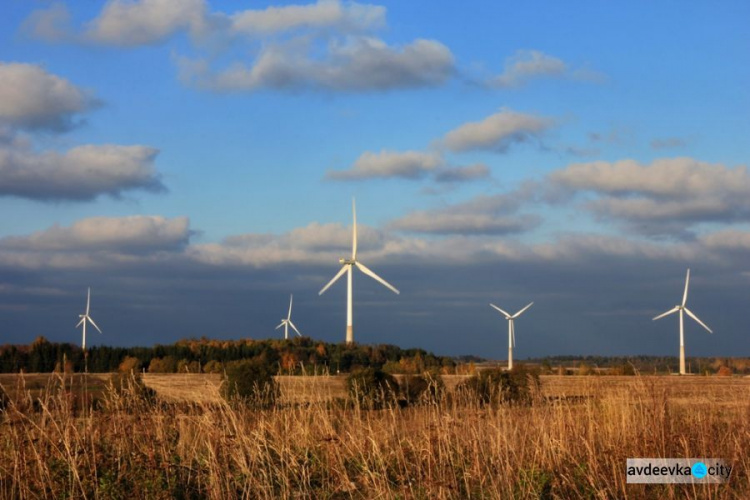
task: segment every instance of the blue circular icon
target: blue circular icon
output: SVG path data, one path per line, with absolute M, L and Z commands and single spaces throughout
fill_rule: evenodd
M 692 465 L 691 471 L 692 475 L 697 479 L 701 479 L 707 475 L 707 469 L 706 465 L 702 462 L 698 462 Z

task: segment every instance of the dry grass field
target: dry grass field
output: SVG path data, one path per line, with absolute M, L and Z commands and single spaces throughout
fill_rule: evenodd
M 215 377 L 174 375 L 146 378 L 164 403 L 150 397 L 131 380 L 122 387 L 104 388 L 100 405 L 74 410 L 69 393 L 83 380 L 52 379 L 26 394 L 16 379 L 0 378 L 3 387 L 15 386 L 0 415 L 0 498 L 623 498 L 750 498 L 750 379 L 707 377 L 542 377 L 541 389 L 530 405 L 482 406 L 460 393 L 439 403 L 377 410 L 329 401 L 343 393 L 342 377 L 279 378 L 283 398 L 276 406 L 264 410 L 218 400 Z M 625 460 L 629 457 L 720 457 L 733 466 L 732 477 L 728 485 L 626 485 Z M 169 404 L 192 394 L 191 403 Z

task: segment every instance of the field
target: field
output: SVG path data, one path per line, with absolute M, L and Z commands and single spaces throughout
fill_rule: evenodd
M 272 408 L 260 409 L 223 402 L 218 395 L 220 379 L 211 375 L 147 375 L 143 382 L 157 393 L 156 399 L 131 379 L 109 386 L 107 375 L 65 380 L 45 375 L 27 375 L 24 388 L 15 375 L 0 375 L 0 382 L 10 395 L 0 416 L 0 498 L 679 498 L 750 498 L 750 379 L 725 377 L 609 377 L 545 376 L 531 405 L 483 406 L 459 393 L 439 403 L 373 410 L 341 402 L 345 397 L 343 377 L 279 377 L 282 400 Z M 624 470 L 627 457 L 721 457 L 734 467 L 729 485 L 626 485 Z M 80 403 L 78 386 L 102 399 L 95 409 Z M 445 382 L 449 388 L 457 379 Z

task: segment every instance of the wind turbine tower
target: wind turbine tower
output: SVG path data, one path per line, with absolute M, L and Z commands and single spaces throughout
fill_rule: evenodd
M 87 293 L 87 300 L 86 309 L 85 313 L 79 315 L 80 320 L 76 327 L 76 328 L 82 325 L 82 349 L 84 353 L 84 357 L 86 365 L 86 372 L 87 370 L 87 362 L 86 339 L 86 329 L 87 323 L 91 323 L 101 335 L 102 332 L 91 317 L 90 314 L 90 286 Z
M 688 295 L 688 291 L 690 274 L 690 268 L 687 272 L 685 285 L 682 303 L 667 311 L 653 318 L 654 321 L 679 311 L 680 352 L 680 375 L 686 375 L 685 364 L 684 328 L 684 312 L 710 333 L 713 333 L 711 329 L 705 324 L 693 313 L 686 307 L 686 303 Z
M 508 370 L 512 370 L 513 366 L 513 350 L 515 343 L 514 320 L 520 316 L 524 312 L 533 305 L 533 301 L 514 314 L 511 314 L 491 303 L 489 305 L 504 315 L 506 320 L 508 320 Z
M 352 276 L 352 271 L 355 266 L 362 272 L 380 283 L 398 295 L 400 290 L 398 290 L 379 276 L 357 259 L 357 233 L 356 212 L 355 199 L 352 200 L 353 220 L 352 254 L 350 259 L 340 258 L 339 262 L 342 266 L 339 272 L 320 290 L 319 295 L 321 295 L 346 272 L 347 276 L 347 315 L 346 338 L 346 343 L 349 344 L 354 341 L 353 334 L 353 321 L 352 298 L 353 293 Z
M 284 335 L 285 340 L 288 340 L 288 327 L 291 326 L 297 334 L 298 336 L 302 336 L 299 331 L 291 320 L 292 305 L 293 297 L 294 296 L 290 295 L 290 301 L 288 315 L 285 319 L 281 319 L 281 323 L 275 328 L 278 329 L 282 326 L 284 326 Z

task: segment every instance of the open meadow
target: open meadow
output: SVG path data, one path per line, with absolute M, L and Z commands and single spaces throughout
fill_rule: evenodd
M 66 375 L 0 375 L 5 394 L 0 421 L 0 498 L 746 498 L 750 498 L 750 379 L 733 377 L 607 376 L 543 376 L 530 404 L 482 405 L 455 388 L 459 379 L 445 381 L 449 395 L 436 402 L 374 410 L 346 401 L 345 377 L 277 377 L 282 395 L 272 407 L 262 408 L 221 400 L 218 375 L 145 375 L 142 383 L 133 378 L 98 375 Z M 627 457 L 722 457 L 734 468 L 728 485 L 626 485 L 625 462 Z M 82 405 L 84 391 L 98 400 L 96 404 Z

